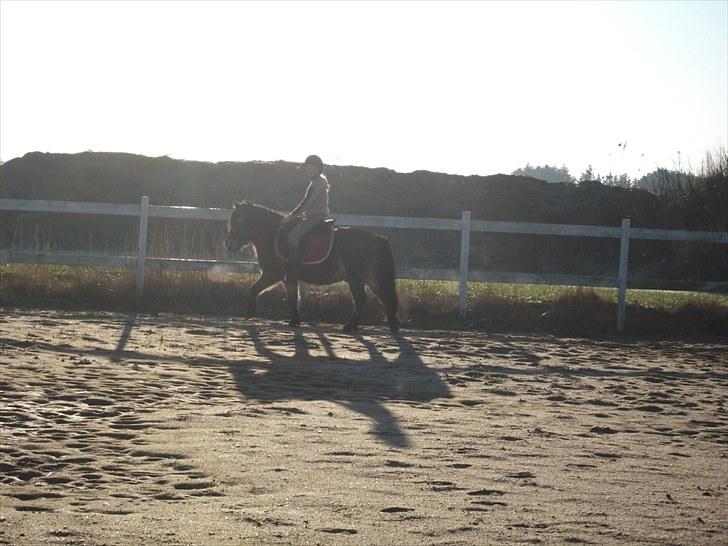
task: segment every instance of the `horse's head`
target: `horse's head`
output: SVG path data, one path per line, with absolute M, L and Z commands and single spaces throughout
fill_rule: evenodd
M 275 234 L 281 223 L 284 215 L 279 212 L 271 209 L 248 201 L 243 201 L 235 204 L 227 225 L 227 235 L 225 241 L 226 248 L 230 251 L 237 251 L 250 242 L 254 243 L 258 252 L 263 254 L 266 240 L 273 241 Z
M 250 214 L 246 214 L 247 207 L 245 202 L 240 203 L 235 203 L 230 217 L 227 224 L 227 233 L 225 241 L 225 246 L 228 251 L 238 251 L 246 244 L 252 240 L 252 231 L 250 223 L 251 219 Z

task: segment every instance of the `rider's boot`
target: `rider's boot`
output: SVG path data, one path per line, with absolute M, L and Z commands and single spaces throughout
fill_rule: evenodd
M 301 259 L 301 252 L 299 247 L 292 247 L 290 250 L 288 269 L 285 275 L 285 282 L 298 282 L 300 277 Z

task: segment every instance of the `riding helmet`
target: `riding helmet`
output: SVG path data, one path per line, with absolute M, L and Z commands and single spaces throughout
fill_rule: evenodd
M 323 172 L 324 169 L 324 165 L 322 160 L 319 156 L 315 155 L 309 155 L 306 159 L 304 163 L 304 165 L 311 164 L 317 167 L 319 171 L 319 172 Z

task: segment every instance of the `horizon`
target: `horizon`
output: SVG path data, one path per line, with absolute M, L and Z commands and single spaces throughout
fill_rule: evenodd
M 226 160 L 215 161 L 180 158 L 168 155 L 154 156 L 131 152 L 85 150 L 77 152 L 46 152 L 35 150 L 6 161 L 0 159 L 0 165 L 16 160 L 23 160 L 27 155 L 38 154 L 67 155 L 71 156 L 85 154 L 129 155 L 149 159 L 165 159 L 187 163 L 201 163 L 213 165 L 228 163 L 259 163 L 264 164 L 283 163 L 302 166 L 302 162 L 293 160 L 281 159 L 259 160 L 260 159 Z M 374 170 L 383 169 L 391 171 L 396 174 L 409 175 L 420 173 L 426 173 L 446 176 L 471 177 L 477 177 L 484 178 L 494 176 L 510 176 L 532 178 L 550 183 L 555 183 L 540 177 L 536 174 L 517 174 L 513 172 L 503 172 L 479 173 L 467 175 L 442 171 L 436 171 L 425 169 L 417 169 L 410 171 L 403 171 L 386 167 L 371 167 L 363 165 L 336 163 L 327 163 L 324 167 L 370 169 Z M 673 172 L 679 172 L 689 175 L 700 175 L 699 171 L 684 169 L 679 171 L 675 169 L 659 167 L 655 170 L 644 174 L 649 175 L 663 169 Z M 593 180 L 609 184 L 605 179 L 606 175 L 595 171 Z M 557 167 L 553 165 L 527 165 L 532 168 L 549 167 Z M 579 177 L 570 172 L 575 182 L 579 182 Z M 629 178 L 633 182 L 638 182 L 640 178 Z
M 527 165 L 566 166 L 575 179 L 592 164 L 595 174 L 624 174 L 636 179 L 658 168 L 689 170 L 698 168 L 705 154 L 727 146 L 728 122 L 728 2 L 575 3 L 553 2 L 391 2 L 385 3 L 261 2 L 33 2 L 1 1 L 0 160 L 5 162 L 30 152 L 79 153 L 90 150 L 207 162 L 284 161 L 296 163 L 314 152 L 330 165 L 384 168 L 403 173 L 425 171 L 462 175 L 508 174 Z

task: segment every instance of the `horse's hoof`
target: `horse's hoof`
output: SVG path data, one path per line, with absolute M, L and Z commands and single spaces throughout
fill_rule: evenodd
M 296 319 L 292 319 L 288 324 L 290 328 L 296 328 L 300 327 L 301 321 Z
M 342 331 L 345 333 L 350 334 L 354 334 L 358 329 L 359 328 L 355 325 L 347 325 L 343 327 Z

